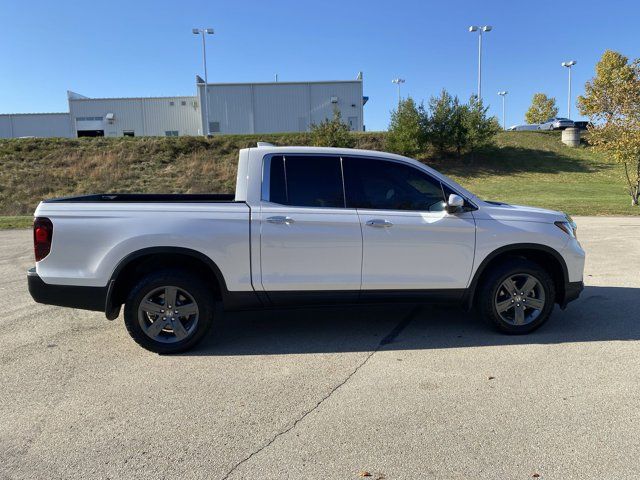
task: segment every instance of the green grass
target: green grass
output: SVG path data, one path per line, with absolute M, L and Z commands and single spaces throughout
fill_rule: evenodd
M 427 162 L 448 175 L 482 198 L 565 211 L 574 215 L 640 215 L 640 208 L 631 206 L 630 196 L 626 193 L 623 166 L 610 161 L 603 155 L 584 145 L 577 148 L 566 147 L 560 141 L 560 132 L 504 132 L 497 136 L 496 145 L 479 152 L 472 161 L 468 158 L 464 161 L 443 161 Z
M 160 192 L 175 193 L 230 192 L 234 189 L 238 150 L 264 140 L 279 145 L 309 145 L 312 139 L 308 133 L 291 134 L 227 135 L 206 139 L 202 137 L 168 137 L 49 139 L 18 139 L 0 140 L 0 215 L 10 216 L 0 219 L 0 228 L 16 228 L 29 225 L 31 214 L 41 199 L 59 196 L 106 192 Z M 640 208 L 630 206 L 630 197 L 626 194 L 622 167 L 587 146 L 569 148 L 560 143 L 560 132 L 502 132 L 496 138 L 495 144 L 463 159 L 440 158 L 428 153 L 421 160 L 455 179 L 482 198 L 562 210 L 578 215 L 640 215 Z M 384 150 L 384 132 L 369 132 L 355 134 L 358 148 Z
M 5 229 L 20 229 L 31 228 L 33 221 L 33 216 L 0 216 L 0 230 Z

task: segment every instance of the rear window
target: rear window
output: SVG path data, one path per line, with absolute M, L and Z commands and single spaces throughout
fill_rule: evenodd
M 340 157 L 322 156 L 277 156 L 271 158 L 269 170 L 269 201 L 285 205 L 308 207 L 324 207 L 341 208 L 345 206 Z

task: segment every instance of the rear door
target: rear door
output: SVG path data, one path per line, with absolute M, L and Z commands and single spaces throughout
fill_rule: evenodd
M 451 193 L 439 180 L 410 164 L 387 159 L 355 158 L 343 158 L 347 207 L 356 208 L 361 221 L 363 238 L 362 295 L 366 298 L 366 292 L 374 290 L 433 290 L 466 288 L 471 273 L 475 244 L 475 223 L 471 212 L 448 214 L 445 210 L 445 194 Z
M 261 209 L 261 273 L 262 285 L 274 302 L 278 303 L 278 299 L 287 300 L 281 293 L 343 291 L 343 296 L 357 298 L 361 284 L 362 238 L 360 223 L 355 208 L 346 208 L 342 175 L 342 162 L 340 156 L 294 155 L 277 155 L 265 158 L 263 168 L 263 187 Z

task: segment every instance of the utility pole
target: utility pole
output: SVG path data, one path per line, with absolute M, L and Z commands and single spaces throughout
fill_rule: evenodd
M 482 76 L 482 36 L 483 32 L 488 32 L 492 30 L 492 26 L 488 25 L 483 26 L 470 26 L 468 29 L 469 32 L 478 32 L 478 83 L 477 94 L 479 102 L 482 98 L 481 90 Z
M 193 28 L 191 32 L 195 35 L 201 35 L 202 41 L 203 63 L 205 79 L 204 94 L 204 101 L 205 125 L 203 130 L 203 134 L 208 137 L 210 133 L 209 128 L 208 96 L 208 79 L 206 57 L 206 47 L 205 34 L 213 35 L 215 31 L 211 28 Z

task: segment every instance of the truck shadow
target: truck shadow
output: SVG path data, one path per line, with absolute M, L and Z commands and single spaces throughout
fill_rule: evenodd
M 531 334 L 519 336 L 508 336 L 497 332 L 483 322 L 473 313 L 464 312 L 460 308 L 411 305 L 350 306 L 304 308 L 226 313 L 216 326 L 214 332 L 197 347 L 184 355 L 232 356 L 237 355 L 272 355 L 318 353 L 334 353 L 379 350 L 407 350 L 531 344 L 553 344 L 579 342 L 640 340 L 640 324 L 637 311 L 640 294 L 640 288 L 606 287 L 586 287 L 580 298 L 563 311 L 556 307 L 552 317 L 545 325 Z

